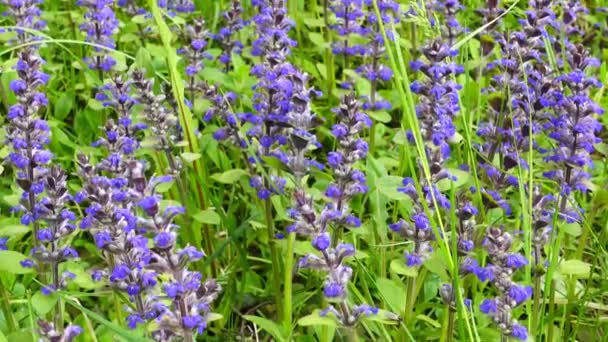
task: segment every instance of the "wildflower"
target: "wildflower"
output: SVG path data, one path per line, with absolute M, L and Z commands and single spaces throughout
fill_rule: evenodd
M 14 23 L 18 28 L 14 30 L 17 34 L 17 42 L 20 44 L 26 43 L 31 40 L 37 38 L 32 36 L 32 32 L 27 32 L 22 29 L 37 30 L 42 30 L 46 28 L 46 22 L 41 19 L 41 11 L 39 7 L 42 1 L 34 0 L 13 1 L 7 0 L 2 0 L 0 3 L 6 6 L 5 12 L 1 15 L 14 19 Z M 28 46 L 28 49 L 35 49 L 36 45 Z
M 363 25 L 363 21 L 365 18 L 365 13 L 362 8 L 363 4 L 363 0 L 336 0 L 331 3 L 329 7 L 335 15 L 335 23 L 329 27 L 333 30 L 336 31 L 340 39 L 332 45 L 332 52 L 336 55 L 342 55 L 345 63 L 343 67 L 348 69 L 348 56 L 359 55 L 365 53 L 365 46 L 356 44 L 349 44 L 350 37 L 354 35 L 363 36 L 368 33 L 368 28 Z
M 116 18 L 112 8 L 113 4 L 113 0 L 77 0 L 77 5 L 85 7 L 87 11 L 84 16 L 85 20 L 80 26 L 80 30 L 86 34 L 86 40 L 91 43 L 112 49 L 116 48 L 113 36 L 118 27 L 119 22 Z M 93 56 L 85 57 L 85 61 L 91 70 L 98 70 L 106 72 L 110 71 L 117 62 L 106 52 L 108 51 L 95 46 Z
M 498 296 L 492 299 L 487 299 L 481 304 L 480 308 L 485 314 L 489 315 L 495 324 L 500 328 L 501 332 L 504 336 L 510 336 L 524 340 L 527 338 L 527 330 L 514 319 L 512 309 L 526 302 L 532 295 L 532 288 L 527 286 L 523 286 L 516 283 L 512 280 L 512 274 L 519 268 L 525 264 L 527 264 L 527 260 L 522 256 L 511 252 L 512 242 L 512 238 L 510 234 L 506 232 L 501 228 L 494 227 L 490 227 L 484 240 L 483 244 L 488 254 L 490 260 L 490 264 L 484 268 L 479 267 L 477 271 L 480 275 L 484 269 L 489 271 L 492 275 L 489 280 L 499 293 Z M 489 279 L 480 277 L 480 280 L 485 281 Z
M 196 80 L 196 75 L 204 68 L 203 59 L 212 59 L 212 57 L 206 50 L 211 36 L 206 27 L 205 19 L 201 18 L 198 18 L 193 20 L 191 24 L 186 25 L 185 31 L 185 35 L 187 42 L 182 48 L 178 50 L 179 54 L 183 55 L 186 62 L 186 66 L 185 71 L 188 79 L 186 88 L 191 94 L 195 92 Z M 189 101 L 195 101 L 192 97 Z
M 213 35 L 213 39 L 219 43 L 222 52 L 218 58 L 220 62 L 224 65 L 224 70 L 229 72 L 231 65 L 232 53 L 240 54 L 240 53 L 244 46 L 238 39 L 234 38 L 247 23 L 242 18 L 242 7 L 240 1 L 236 0 L 232 0 L 229 9 L 221 14 L 224 20 L 224 26 L 220 29 L 218 34 Z
M 57 341 L 62 342 L 71 342 L 78 336 L 83 333 L 83 329 L 77 325 L 69 325 L 62 331 L 58 331 L 53 323 L 50 323 L 43 320 L 38 320 L 39 332 L 42 338 L 42 341 L 46 341 L 53 342 Z
M 301 258 L 298 264 L 298 268 L 307 268 L 326 273 L 326 277 L 323 288 L 323 294 L 330 303 L 337 303 L 338 310 L 332 305 L 321 312 L 322 317 L 332 313 L 344 327 L 353 327 L 364 317 L 377 314 L 379 310 L 366 304 L 350 307 L 346 301 L 348 284 L 352 277 L 352 268 L 345 264 L 346 258 L 356 255 L 354 245 L 333 239 L 330 230 L 342 230 L 344 225 L 359 226 L 361 221 L 350 213 L 349 202 L 357 194 L 366 192 L 365 176 L 353 166 L 356 162 L 366 156 L 359 135 L 367 125 L 368 117 L 359 111 L 360 105 L 353 94 L 343 96 L 339 107 L 334 111 L 338 117 L 338 125 L 344 127 L 344 134 L 337 134 L 338 149 L 330 153 L 329 162 L 334 178 L 326 192 L 326 200 L 321 211 L 317 210 L 313 198 L 306 191 L 300 180 L 308 171 L 303 162 L 293 162 L 291 169 L 298 181 L 293 196 L 295 205 L 290 211 L 290 215 L 295 221 L 287 230 L 311 238 L 311 244 L 319 252 L 308 254 Z M 312 121 L 307 105 L 303 105 L 304 110 L 297 110 L 291 114 L 293 129 L 302 140 L 301 144 L 295 143 L 297 159 L 305 160 L 304 154 L 311 150 L 306 146 L 314 146 L 314 138 L 310 132 Z M 297 98 L 296 103 L 307 103 L 301 98 Z M 293 120 L 296 115 L 300 120 Z
M 368 8 L 366 19 L 370 24 L 370 28 L 366 33 L 367 44 L 362 52 L 363 56 L 369 59 L 369 62 L 356 68 L 356 72 L 363 76 L 371 82 L 371 88 L 369 96 L 362 107 L 367 110 L 387 110 L 391 107 L 390 102 L 381 99 L 377 93 L 377 88 L 380 83 L 389 81 L 393 75 L 393 71 L 387 66 L 382 63 L 386 56 L 386 52 L 384 38 L 380 30 L 380 26 L 374 8 L 373 1 L 367 0 L 365 2 Z M 387 38 L 394 39 L 390 25 L 399 23 L 401 14 L 399 4 L 391 0 L 377 1 L 381 21 L 386 29 Z
M 154 78 L 146 79 L 143 70 L 134 70 L 129 77 L 133 81 L 132 85 L 135 90 L 133 100 L 139 104 L 143 105 L 143 121 L 152 134 L 153 143 L 155 148 L 161 151 L 164 151 L 169 163 L 169 174 L 175 176 L 179 174 L 183 167 L 181 160 L 175 157 L 175 143 L 181 141 L 181 131 L 179 127 L 179 121 L 175 113 L 170 109 L 166 103 L 167 99 L 164 94 L 156 95 L 154 91 Z

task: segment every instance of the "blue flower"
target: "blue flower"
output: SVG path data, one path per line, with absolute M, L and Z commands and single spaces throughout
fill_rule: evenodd
M 526 327 L 522 325 L 518 324 L 514 324 L 511 329 L 512 331 L 511 336 L 512 336 L 521 340 L 524 341 L 528 339 L 528 332 Z
M 119 22 L 116 18 L 112 8 L 113 0 L 78 0 L 75 4 L 85 7 L 87 11 L 84 16 L 85 20 L 80 26 L 80 30 L 86 34 L 86 41 L 109 48 L 115 48 L 115 43 L 112 36 L 118 28 Z M 98 48 L 94 48 L 94 52 L 93 56 L 85 58 L 85 62 L 87 62 L 90 69 L 96 69 L 108 72 L 113 68 L 116 62 L 105 50 Z
M 331 283 L 326 284 L 324 288 L 324 295 L 329 298 L 335 298 L 342 297 L 344 294 L 344 289 L 342 285 L 337 283 L 329 282 Z
M 497 308 L 495 300 L 491 299 L 484 299 L 484 300 L 480 306 L 480 309 L 483 313 L 488 314 L 492 314 L 497 312 Z
M 319 235 L 314 238 L 312 244 L 314 248 L 320 251 L 324 251 L 331 246 L 331 238 L 328 232 Z
M 506 266 L 509 267 L 516 269 L 520 268 L 528 264 L 528 260 L 522 255 L 517 253 L 513 254 L 511 254 L 507 256 L 506 261 Z

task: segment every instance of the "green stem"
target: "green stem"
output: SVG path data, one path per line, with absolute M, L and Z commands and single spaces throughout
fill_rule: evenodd
M 404 320 L 406 325 L 410 323 L 411 315 L 413 312 L 413 308 L 415 301 L 414 299 L 416 291 L 416 277 L 409 277 L 407 282 L 406 289 L 406 305 L 404 315 Z
M 533 273 L 534 271 L 534 288 L 533 292 L 534 300 L 533 304 L 532 323 L 532 329 L 536 329 L 539 317 L 540 311 L 540 304 L 541 296 L 540 292 L 541 288 L 540 265 L 539 266 L 540 256 L 540 248 L 535 247 L 535 263 Z
M 291 330 L 292 316 L 292 300 L 293 296 L 292 289 L 293 273 L 294 255 L 294 251 L 295 233 L 289 233 L 287 237 L 287 252 L 284 271 L 284 294 L 283 313 L 284 317 L 283 322 L 283 326 L 285 331 L 288 336 Z
M 449 313 L 448 318 L 448 324 L 446 334 L 446 340 L 447 342 L 451 342 L 453 341 L 454 333 L 455 315 L 455 311 L 451 309 L 448 304 L 448 309 Z
M 1 279 L 0 280 L 0 290 L 2 298 L 0 302 L 1 308 L 7 324 L 9 334 L 17 330 L 17 326 L 10 305 L 10 296 Z
M 275 237 L 274 225 L 272 213 L 272 204 L 269 198 L 268 200 L 264 200 L 265 218 L 267 229 L 267 235 L 269 247 L 271 255 L 272 277 L 273 291 L 275 295 L 275 304 L 277 308 L 277 315 L 280 320 L 283 316 L 283 305 L 282 307 L 283 297 L 281 291 L 280 260 L 276 246 Z

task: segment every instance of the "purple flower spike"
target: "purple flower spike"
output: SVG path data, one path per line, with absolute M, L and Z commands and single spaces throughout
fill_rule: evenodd
M 118 27 L 119 23 L 113 11 L 113 0 L 78 0 L 75 4 L 87 8 L 87 13 L 84 14 L 85 22 L 80 26 L 80 30 L 86 34 L 86 41 L 103 46 L 114 50 L 115 46 L 113 36 Z M 113 68 L 116 62 L 108 53 L 108 51 L 97 47 L 93 47 L 94 52 L 92 56 L 85 58 L 85 62 L 87 62 L 90 69 L 108 72 Z

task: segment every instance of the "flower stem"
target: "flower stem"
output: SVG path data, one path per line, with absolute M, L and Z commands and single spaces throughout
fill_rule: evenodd
M 446 334 L 446 340 L 447 342 L 451 342 L 453 341 L 454 333 L 455 315 L 455 311 L 453 310 L 448 306 L 449 315 L 448 316 L 448 324 Z
M 534 276 L 534 288 L 533 292 L 534 300 L 533 304 L 532 323 L 532 329 L 536 329 L 538 322 L 540 311 L 540 307 L 541 293 L 540 295 L 541 287 L 541 279 L 539 270 L 540 266 L 539 264 L 540 260 L 540 250 L 539 246 L 535 246 L 535 252 L 534 250 L 535 255 Z
M 275 304 L 277 308 L 277 315 L 280 320 L 283 316 L 283 306 L 282 308 L 283 297 L 281 291 L 280 262 L 278 252 L 276 247 L 274 226 L 272 212 L 272 204 L 269 198 L 264 201 L 266 227 L 267 225 L 267 236 L 271 257 L 272 277 L 273 291 L 275 295 Z
M 292 317 L 292 283 L 294 256 L 294 251 L 295 233 L 288 233 L 287 238 L 287 253 L 285 261 L 284 278 L 284 283 L 283 322 L 283 326 L 285 331 L 288 336 L 291 329 Z
M 411 318 L 411 314 L 413 313 L 413 308 L 415 301 L 414 299 L 416 290 L 416 278 L 414 277 L 409 277 L 407 282 L 406 289 L 406 305 L 404 313 L 404 321 L 405 321 L 407 325 Z
M 10 295 L 0 278 L 0 291 L 2 297 L 0 303 L 3 315 L 6 321 L 9 334 L 10 333 L 16 331 L 17 327 L 10 305 Z

